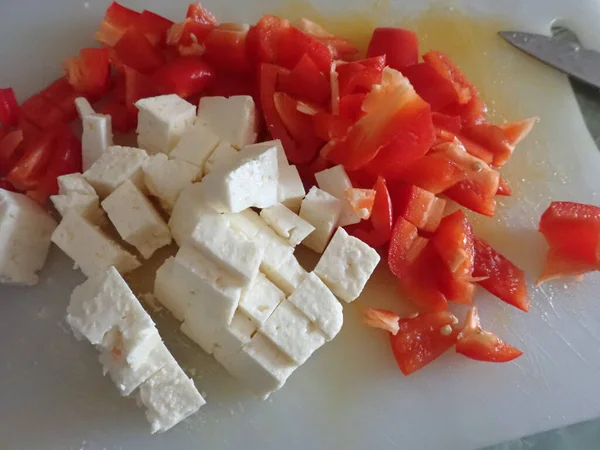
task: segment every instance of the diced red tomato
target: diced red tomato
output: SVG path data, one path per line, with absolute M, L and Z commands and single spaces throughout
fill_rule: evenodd
M 186 18 L 192 19 L 194 21 L 203 24 L 217 26 L 218 22 L 216 18 L 212 13 L 202 6 L 200 2 L 190 4 L 187 11 Z
M 456 64 L 446 55 L 437 51 L 431 51 L 422 56 L 424 61 L 452 84 L 457 94 L 458 104 L 463 105 L 468 103 L 477 92 L 476 88 L 473 85 L 460 70 Z
M 153 46 L 144 33 L 134 28 L 128 28 L 123 34 L 117 43 L 115 44 L 114 49 L 116 56 L 120 62 L 142 73 L 150 73 L 163 65 L 164 61 L 163 56 L 158 48 Z
M 475 252 L 474 263 L 473 277 L 478 278 L 486 278 L 478 281 L 478 284 L 501 300 L 526 312 L 528 311 L 530 306 L 525 279 L 525 275 L 523 271 L 516 266 L 509 260 L 490 246 L 487 242 L 480 238 L 474 236 L 474 248 Z
M 399 178 L 409 184 L 412 184 L 432 193 L 438 195 L 466 178 L 466 172 L 461 169 L 453 160 L 442 154 L 431 153 L 414 161 L 402 169 Z
M 512 190 L 506 179 L 501 176 L 500 176 L 498 189 L 496 195 L 501 196 L 511 196 L 512 194 Z
M 417 93 L 424 100 L 431 105 L 432 111 L 440 111 L 449 106 L 458 103 L 458 94 L 452 83 L 432 67 L 424 62 L 407 67 L 401 71 L 407 77 Z
M 25 118 L 40 129 L 49 129 L 68 121 L 61 110 L 49 102 L 40 94 L 35 94 L 27 100 L 21 105 L 21 112 L 24 118 Z
M 174 23 L 170 20 L 155 13 L 147 10 L 144 10 L 134 21 L 133 26 L 139 31 L 143 33 L 152 45 L 156 45 L 165 43 L 167 34 Z
M 164 94 L 173 93 L 185 98 L 189 97 L 202 92 L 215 75 L 214 69 L 201 58 L 196 56 L 181 56 L 163 65 L 154 73 L 153 78 L 155 84 L 158 91 Z
M 558 278 L 569 277 L 573 277 L 580 278 L 583 274 L 600 269 L 600 265 L 581 262 L 567 257 L 563 255 L 555 249 L 550 248 L 546 256 L 546 258 L 542 273 L 536 281 L 536 287 L 547 281 Z
M 389 332 L 393 335 L 397 334 L 399 330 L 399 323 L 400 317 L 396 314 L 390 311 L 384 310 L 383 309 L 367 308 L 364 312 L 363 319 L 366 324 L 371 327 L 381 329 Z
M 26 191 L 35 188 L 39 182 L 39 178 L 45 169 L 52 156 L 56 137 L 55 133 L 49 132 L 41 133 L 36 139 L 28 143 L 23 155 L 18 161 L 12 169 L 6 176 L 7 180 L 20 191 Z
M 366 224 L 363 227 L 359 226 L 352 230 L 351 234 L 360 239 L 372 247 L 376 248 L 385 245 L 391 239 L 393 224 L 393 220 L 392 203 L 385 180 L 379 176 L 373 188 L 376 192 L 370 219 L 370 226 L 365 221 L 358 225 Z
M 64 114 L 65 121 L 69 121 L 74 120 L 77 116 L 77 112 L 74 101 L 79 95 L 69 83 L 65 77 L 62 77 L 56 80 L 43 90 L 39 94 L 50 103 L 60 109 Z
M 397 129 L 397 134 L 389 143 L 383 146 L 373 160 L 365 166 L 365 170 L 374 174 L 378 174 L 389 179 L 396 179 L 401 175 L 403 168 L 418 159 L 424 156 L 431 147 L 435 138 L 430 109 L 428 105 L 424 102 L 414 107 L 412 117 L 405 120 L 402 127 Z
M 416 94 L 406 79 L 400 73 L 387 68 L 383 73 L 383 80 L 379 88 L 372 90 L 367 96 L 363 104 L 364 116 L 350 128 L 348 135 L 327 149 L 327 154 L 322 155 L 335 164 L 343 164 L 347 170 L 355 170 L 362 167 L 374 159 L 382 147 L 389 143 L 398 135 L 401 130 L 405 130 L 428 105 Z
M 495 335 L 482 329 L 478 313 L 476 307 L 471 307 L 467 314 L 466 322 L 463 329 L 458 335 L 456 346 L 456 352 L 475 360 L 480 361 L 502 363 L 511 361 L 522 355 L 522 352 L 506 343 Z
M 246 47 L 247 32 L 224 30 L 215 27 L 208 35 L 204 41 L 205 51 L 204 56 L 209 63 L 217 69 L 245 73 L 250 72 L 252 68 L 251 63 Z
M 398 28 L 376 28 L 373 32 L 368 48 L 367 57 L 386 55 L 387 65 L 397 70 L 401 70 L 418 62 L 419 51 L 418 48 L 418 39 L 415 33 L 409 30 Z
M 23 141 L 24 137 L 24 132 L 20 129 L 16 129 L 4 134 L 0 140 L 0 176 L 4 176 L 14 167 L 20 156 L 19 147 Z
M 359 61 L 344 63 L 337 65 L 336 69 L 339 79 L 339 92 L 341 97 L 355 93 L 366 93 L 370 91 L 373 86 L 381 84 L 383 70 L 386 66 L 386 61 L 385 56 L 379 56 Z
M 0 90 L 0 124 L 6 127 L 14 127 L 18 124 L 20 115 L 19 106 L 12 88 L 4 88 Z
M 106 93 L 110 87 L 109 80 L 110 69 L 109 64 L 109 49 L 85 48 L 79 51 L 78 56 L 67 59 L 64 64 L 67 80 L 76 91 L 82 94 L 93 96 L 100 96 Z
M 459 332 L 456 317 L 447 311 L 423 313 L 414 318 L 399 319 L 399 332 L 395 335 L 390 335 L 392 350 L 398 365 L 404 376 L 413 373 L 427 365 L 439 357 L 456 343 Z
M 304 99 L 317 104 L 322 104 L 328 100 L 330 96 L 330 83 L 314 62 L 308 55 L 304 55 L 299 61 L 292 71 L 282 73 L 278 80 L 278 84 L 277 89 L 300 99 Z
M 539 225 L 539 231 L 543 234 L 551 249 L 555 250 L 565 257 L 581 263 L 592 265 L 600 263 L 600 207 L 572 202 L 552 202 L 546 211 L 542 214 Z

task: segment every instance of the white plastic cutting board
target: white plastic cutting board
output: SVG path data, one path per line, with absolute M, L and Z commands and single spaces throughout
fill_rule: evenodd
M 96 355 L 88 344 L 74 340 L 63 319 L 70 291 L 84 279 L 58 250 L 54 248 L 41 285 L 31 289 L 0 287 L 0 448 L 5 449 L 229 449 L 413 449 L 471 449 L 600 416 L 600 318 L 599 277 L 591 274 L 581 284 L 554 284 L 532 291 L 532 310 L 526 315 L 482 293 L 477 300 L 485 326 L 522 349 L 526 355 L 512 364 L 496 365 L 468 361 L 451 352 L 412 377 L 403 377 L 395 366 L 384 335 L 360 324 L 360 311 L 365 305 L 401 307 L 392 278 L 383 268 L 376 274 L 361 300 L 345 308 L 346 324 L 339 338 L 322 349 L 267 402 L 259 402 L 204 354 L 175 331 L 175 322 L 165 314 L 154 315 L 168 345 L 206 395 L 208 404 L 195 416 L 167 434 L 151 436 L 142 413 L 132 400 L 120 398 L 108 378 L 103 378 Z M 467 45 L 459 52 L 438 42 L 436 48 L 449 51 L 461 61 L 470 61 L 475 79 L 503 105 L 509 119 L 538 115 L 543 120 L 527 143 L 521 147 L 504 172 L 515 189 L 515 196 L 500 206 L 497 220 L 477 220 L 477 228 L 528 273 L 530 283 L 539 272 L 544 244 L 535 230 L 538 218 L 551 199 L 572 200 L 600 204 L 600 155 L 587 133 L 565 77 L 529 59 L 490 37 L 490 49 Z M 0 6 L 0 85 L 12 85 L 22 99 L 60 74 L 59 61 L 92 42 L 91 36 L 108 2 L 91 0 L 25 0 L 4 2 Z M 587 46 L 600 48 L 600 2 L 579 0 L 462 0 L 448 5 L 471 14 L 499 17 L 511 28 L 548 34 L 551 20 L 559 16 L 576 31 Z M 402 0 L 373 4 L 362 1 L 322 0 L 317 3 L 325 13 L 355 8 L 394 21 L 421 13 L 428 6 L 421 0 Z M 263 13 L 281 9 L 281 1 L 205 1 L 221 19 L 253 22 Z M 131 7 L 152 9 L 175 19 L 184 15 L 185 1 L 151 1 L 127 2 Z M 462 33 L 468 43 L 470 28 L 454 28 L 448 33 Z

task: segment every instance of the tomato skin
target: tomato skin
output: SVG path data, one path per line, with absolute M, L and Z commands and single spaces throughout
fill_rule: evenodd
M 367 56 L 371 57 L 385 55 L 388 65 L 397 70 L 401 70 L 406 67 L 416 64 L 418 60 L 419 51 L 418 46 L 418 39 L 415 33 L 409 30 L 398 28 L 376 28 L 373 32 L 367 51 Z
M 444 155 L 438 154 L 428 154 L 414 161 L 402 169 L 399 179 L 419 187 L 436 195 L 445 191 L 466 178 L 466 173 L 453 161 Z
M 282 73 L 278 80 L 278 84 L 277 89 L 300 99 L 304 99 L 317 104 L 322 104 L 328 101 L 330 96 L 330 83 L 311 58 L 305 54 L 299 61 L 297 65 L 288 73 Z
M 600 260 L 600 207 L 572 202 L 552 202 L 540 218 L 539 230 L 544 236 L 550 247 L 569 259 L 591 265 L 598 264 Z
M 18 125 L 20 115 L 19 110 L 19 106 L 12 88 L 4 88 L 0 90 L 0 124 L 6 127 L 14 127 Z
M 67 79 L 76 92 L 86 95 L 98 97 L 104 95 L 110 87 L 109 49 L 105 48 L 85 48 L 79 51 L 78 56 L 67 59 L 64 64 Z
M 393 221 L 392 203 L 385 180 L 379 176 L 373 188 L 376 192 L 370 219 L 371 229 L 366 229 L 358 226 L 351 234 L 365 242 L 370 246 L 375 248 L 383 246 L 388 243 L 392 235 Z
M 153 74 L 152 78 L 159 92 L 166 94 L 175 93 L 183 98 L 187 98 L 203 91 L 207 85 L 215 77 L 215 71 L 209 64 L 200 57 L 194 56 L 181 56 L 165 64 Z
M 478 282 L 479 285 L 501 300 L 526 312 L 529 310 L 530 304 L 525 281 L 525 275 L 523 271 L 516 266 L 509 260 L 490 246 L 486 241 L 475 236 L 474 239 L 474 248 L 475 252 L 474 261 L 473 277 L 478 278 L 488 277 Z
M 120 62 L 142 73 L 150 73 L 163 65 L 164 59 L 161 53 L 157 48 L 153 46 L 144 33 L 134 28 L 129 27 L 123 34 L 114 47 L 116 56 Z
M 506 343 L 495 335 L 487 331 L 482 330 L 476 307 L 471 307 L 468 312 L 465 326 L 458 336 L 456 344 L 456 352 L 468 357 L 468 358 L 479 361 L 502 363 L 511 361 L 521 356 L 522 352 Z
M 432 362 L 453 346 L 456 342 L 459 331 L 456 325 L 456 318 L 447 311 L 423 313 L 414 318 L 399 319 L 399 330 L 396 335 L 390 334 L 390 340 L 393 353 L 399 368 L 404 375 L 408 375 L 417 371 Z M 448 335 L 442 334 L 441 329 L 447 326 L 451 327 Z

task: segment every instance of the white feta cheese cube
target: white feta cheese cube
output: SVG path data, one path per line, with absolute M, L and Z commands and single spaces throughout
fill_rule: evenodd
M 230 164 L 214 170 L 202 180 L 205 195 L 203 199 L 219 212 L 239 212 L 251 207 L 266 208 L 278 202 L 278 181 L 277 150 L 272 147 L 243 158 L 238 158 Z
M 285 294 L 262 274 L 258 274 L 254 279 L 242 297 L 239 304 L 239 309 L 251 319 L 259 326 L 262 326 L 276 308 L 285 298 Z
M 294 247 L 303 241 L 315 228 L 309 223 L 290 210 L 285 206 L 279 203 L 268 208 L 263 209 L 260 214 L 264 221 L 280 236 L 288 241 L 289 244 Z
M 100 114 L 90 114 L 82 118 L 82 137 L 81 141 L 82 149 L 82 166 L 84 171 L 90 168 L 100 157 L 108 147 L 113 145 L 113 138 L 111 116 Z
M 318 276 L 313 273 L 309 273 L 287 300 L 304 313 L 312 322 L 316 324 L 329 340 L 333 339 L 339 332 L 343 324 L 343 311 L 340 303 Z
M 204 173 L 207 174 L 218 168 L 231 163 L 238 157 L 238 151 L 228 143 L 222 140 L 217 146 L 209 157 L 204 167 Z
M 80 118 L 82 120 L 87 116 L 96 113 L 87 99 L 83 97 L 77 97 L 74 101 L 77 110 Z
M 150 202 L 138 188 L 131 181 L 126 180 L 101 203 L 103 207 L 122 239 L 135 247 L 145 259 L 149 259 L 154 253 L 158 249 L 171 243 L 171 235 L 167 225 Z
M 298 366 L 294 361 L 276 347 L 273 343 L 260 333 L 256 333 L 251 340 L 241 351 L 234 355 L 228 355 L 220 358 L 219 362 L 226 368 L 231 375 L 237 378 L 260 398 L 265 399 L 273 392 L 281 388 L 289 377 Z
M 167 212 L 171 212 L 179 196 L 185 187 L 189 185 L 202 175 L 198 167 L 188 162 L 177 160 L 169 160 L 167 156 L 163 154 L 157 154 L 149 158 L 143 168 L 145 184 L 150 194 L 158 199 L 162 208 Z
M 105 270 L 98 273 L 74 289 L 67 310 L 67 321 L 77 336 L 84 336 L 92 345 L 97 345 L 103 350 L 110 351 L 117 350 L 122 353 L 127 362 L 136 371 L 161 339 L 152 320 L 121 276 L 113 266 Z
M 150 155 L 162 154 L 165 149 L 161 146 L 157 145 L 156 141 L 153 140 L 151 136 L 137 135 L 137 147 L 146 151 Z
M 169 158 L 188 162 L 200 168 L 202 176 L 204 173 L 205 164 L 220 142 L 220 138 L 202 123 L 198 123 L 193 126 L 188 128 L 182 135 L 178 143 L 170 153 Z
M 178 263 L 174 257 L 169 257 L 159 268 L 155 274 L 154 291 L 155 298 L 165 307 L 166 307 L 177 320 L 183 321 L 188 304 L 188 296 L 185 288 L 175 275 L 175 266 L 182 263 Z
M 299 216 L 315 227 L 315 230 L 303 241 L 303 245 L 318 253 L 322 253 L 325 249 L 338 223 L 343 207 L 341 200 L 316 187 L 313 186 L 302 202 Z
M 338 229 L 314 270 L 315 274 L 319 276 L 335 295 L 347 302 L 351 302 L 359 296 L 380 260 L 379 254 L 372 248 L 359 239 L 349 235 L 342 227 Z
M 146 143 L 151 143 L 163 152 L 168 154 L 176 145 L 186 129 L 194 124 L 196 112 L 195 106 L 189 103 L 177 95 L 173 94 L 172 94 L 138 100 L 134 105 L 139 109 L 137 132 Z
M 93 186 L 100 198 L 104 198 L 109 195 L 125 181 L 130 179 L 139 189 L 145 190 L 144 182 L 143 167 L 149 157 L 145 150 L 131 147 L 111 146 L 104 151 L 99 159 L 88 169 L 83 174 L 86 180 Z
M 128 363 L 122 349 L 117 347 L 110 349 L 101 350 L 99 360 L 103 366 L 104 372 L 109 374 L 120 394 L 124 396 L 128 396 L 144 382 L 173 359 L 171 354 L 163 343 L 159 341 L 149 353 L 147 358 L 135 369 Z
M 260 265 L 261 271 L 269 278 L 271 278 L 271 274 L 279 270 L 281 266 L 293 256 L 294 248 L 291 246 L 271 229 L 267 227 L 261 231 L 259 235 L 255 239 L 256 244 L 262 249 L 262 261 Z
M 139 267 L 140 263 L 135 256 L 126 251 L 113 241 L 100 230 L 74 211 L 68 211 L 52 235 L 51 240 L 64 252 L 70 257 L 86 276 L 90 277 L 98 272 L 103 271 L 114 265 L 121 274 L 125 274 Z
M 195 183 L 186 186 L 179 196 L 172 211 L 168 225 L 174 239 L 180 247 L 186 245 L 190 245 L 192 234 L 201 214 L 206 210 L 206 206 L 202 200 L 202 185 L 199 183 Z
M 58 177 L 57 180 L 59 188 L 59 195 L 67 195 L 73 193 L 84 195 L 98 195 L 94 189 L 83 176 L 81 173 L 71 173 L 73 174 L 63 175 Z
M 339 199 L 342 203 L 343 207 L 338 226 L 345 226 L 358 223 L 362 220 L 352 207 L 345 194 L 346 190 L 352 188 L 352 184 L 343 166 L 339 165 L 314 174 L 319 188 Z
M 0 189 L 0 283 L 6 283 L 28 285 L 36 285 L 39 280 L 37 273 L 44 265 L 50 245 L 50 238 L 57 225 L 47 212 L 36 203 L 24 195 Z
M 240 95 L 227 98 L 223 97 L 205 97 L 201 98 L 198 108 L 197 123 L 201 123 L 207 126 L 223 140 L 227 141 L 234 147 L 238 149 L 255 142 L 257 137 L 257 123 L 255 103 L 252 97 Z
M 94 195 L 74 193 L 72 193 L 65 195 L 54 195 L 49 197 L 58 213 L 63 217 L 71 210 L 87 219 L 91 223 L 101 226 L 106 223 L 104 213 L 100 208 L 98 195 L 94 194 Z
M 275 147 L 277 151 L 278 165 L 279 171 L 289 166 L 289 163 L 282 144 L 280 140 L 277 139 L 275 140 L 266 141 L 254 144 L 247 145 L 240 150 L 240 156 L 244 157 L 248 155 L 254 154 L 257 152 L 261 152 L 270 148 Z
M 251 209 L 247 209 L 239 213 L 226 213 L 224 215 L 229 221 L 231 227 L 245 236 L 249 239 L 253 239 L 264 229 L 269 227 L 264 220 L 257 213 Z
M 268 279 L 272 282 L 288 296 L 292 294 L 293 292 L 299 285 L 307 274 L 306 270 L 302 267 L 294 255 L 291 255 L 281 263 L 278 267 L 272 268 L 268 271 Z
M 146 408 L 146 416 L 151 425 L 152 433 L 166 431 L 196 412 L 206 403 L 191 379 L 187 377 L 176 361 L 172 360 L 164 366 L 141 385 L 139 389 L 139 399 Z
M 279 195 L 278 193 L 279 202 L 283 204 L 296 214 L 300 209 L 302 201 L 306 194 L 306 192 L 296 166 L 287 166 L 279 169 Z
M 252 336 L 257 332 L 257 325 L 248 317 L 238 310 L 233 317 L 230 324 L 219 331 L 217 343 L 214 349 L 214 355 L 217 361 L 228 359 L 235 355 L 246 345 L 250 343 Z
M 282 351 L 298 364 L 303 364 L 312 354 L 316 350 L 324 344 L 326 340 L 325 336 L 316 325 L 311 322 L 308 317 L 288 300 L 284 300 L 275 310 L 260 329 L 260 333 L 264 335 Z

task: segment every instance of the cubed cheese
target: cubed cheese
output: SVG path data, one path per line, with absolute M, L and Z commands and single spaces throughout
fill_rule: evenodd
M 185 187 L 189 185 L 201 176 L 200 169 L 196 166 L 187 162 L 178 160 L 169 160 L 167 156 L 163 154 L 158 154 L 149 158 L 143 168 L 145 180 L 145 184 L 150 194 L 157 198 L 165 211 L 171 212 L 179 196 Z
M 156 272 L 154 286 L 154 296 L 163 306 L 169 310 L 174 317 L 180 321 L 184 320 L 185 313 L 188 303 L 188 293 L 185 288 L 175 274 L 175 266 L 179 264 L 174 257 L 169 257 L 159 268 Z
M 284 300 L 275 310 L 260 329 L 260 333 L 264 335 L 282 351 L 298 364 L 303 364 L 312 354 L 316 350 L 324 344 L 326 340 L 325 336 L 316 325 L 311 322 L 308 317 L 288 300 Z
M 74 211 L 68 211 L 52 235 L 52 241 L 73 260 L 86 276 L 90 277 L 98 272 L 103 271 L 114 265 L 121 274 L 125 274 L 137 268 L 140 264 L 137 258 L 122 248 L 108 237 L 98 228 L 94 226 Z
M 238 310 L 233 317 L 230 324 L 219 331 L 217 343 L 214 350 L 214 355 L 217 361 L 229 359 L 234 356 L 246 345 L 250 343 L 252 336 L 257 332 L 257 326 L 251 319 Z
M 100 114 L 91 114 L 85 116 L 82 120 L 82 137 L 81 141 L 82 149 L 82 165 L 84 171 L 90 168 L 100 157 L 108 147 L 113 145 L 113 138 L 111 116 Z
M 260 215 L 271 227 L 277 234 L 288 241 L 289 244 L 294 247 L 304 240 L 315 228 L 309 223 L 294 213 L 285 206 L 281 204 L 276 204 L 261 211 Z
M 187 102 L 177 95 L 173 94 L 172 94 L 138 100 L 134 105 L 139 109 L 137 132 L 144 142 L 153 144 L 163 152 L 168 154 L 176 145 L 186 129 L 194 124 L 196 111 L 195 106 Z
M 312 322 L 316 324 L 329 340 L 333 339 L 341 329 L 343 322 L 343 313 L 341 304 L 322 281 L 313 273 L 309 273 L 287 300 L 304 313 Z
M 268 228 L 268 225 L 256 212 L 251 209 L 247 209 L 239 213 L 234 213 L 224 214 L 229 221 L 231 227 L 245 236 L 249 239 L 254 239 L 263 229 Z
M 294 361 L 281 351 L 268 339 L 260 333 L 256 333 L 248 344 L 239 352 L 233 356 L 221 357 L 219 361 L 228 371 L 232 375 L 237 378 L 260 398 L 265 399 L 273 392 L 281 388 L 289 377 L 298 366 Z
M 71 210 L 84 217 L 92 223 L 101 226 L 106 222 L 103 211 L 101 209 L 99 203 L 99 197 L 95 194 L 91 195 L 87 194 L 72 193 L 64 195 L 54 195 L 49 197 L 58 213 L 63 217 Z
M 286 241 L 279 236 L 271 229 L 267 227 L 268 228 L 263 229 L 255 239 L 256 244 L 262 251 L 262 261 L 260 265 L 260 269 L 268 278 L 272 278 L 272 273 L 277 272 L 285 262 L 286 262 L 293 256 L 294 248 L 289 245 Z
M 262 274 L 258 274 L 254 279 L 242 297 L 239 304 L 239 309 L 257 324 L 257 326 L 262 326 L 276 308 L 285 298 L 285 294 Z
M 111 194 L 101 204 L 123 240 L 136 247 L 145 259 L 149 259 L 154 253 L 158 249 L 171 243 L 171 235 L 167 225 L 150 202 L 138 188 L 131 181 L 126 180 Z
M 347 302 L 351 302 L 359 296 L 380 260 L 379 254 L 372 248 L 359 239 L 349 235 L 343 228 L 338 228 L 328 247 L 322 256 L 314 271 L 332 291 L 338 297 Z
M 179 196 L 172 211 L 168 225 L 171 231 L 173 237 L 179 246 L 189 245 L 193 231 L 200 216 L 205 211 L 206 206 L 202 200 L 202 185 L 199 183 L 195 183 L 186 186 Z
M 147 154 L 144 150 L 131 147 L 111 146 L 106 149 L 101 156 L 90 168 L 85 171 L 83 175 L 88 182 L 93 186 L 100 198 L 104 198 L 109 195 L 126 180 L 130 180 L 143 191 L 145 187 L 144 182 L 143 167 L 148 158 Z
M 23 194 L 17 194 L 0 188 L 0 283 L 31 285 L 37 284 L 39 279 L 37 273 L 44 265 L 50 245 L 50 238 L 57 225 L 50 215 L 37 204 Z
M 152 350 L 148 353 L 148 357 L 134 369 L 127 361 L 122 349 L 118 347 L 101 350 L 99 359 L 104 369 L 105 374 L 108 373 L 115 384 L 120 394 L 127 397 L 145 381 L 173 359 L 173 358 L 163 342 L 158 341 Z
M 302 201 L 306 194 L 306 192 L 296 166 L 287 166 L 279 169 L 279 192 L 278 197 L 280 202 L 297 214 L 300 209 Z
M 238 152 L 236 149 L 226 142 L 222 140 L 209 157 L 204 167 L 204 173 L 207 174 L 218 168 L 231 163 L 238 157 Z
M 291 255 L 285 259 L 276 267 L 272 267 L 268 272 L 268 278 L 288 296 L 292 294 L 293 292 L 299 285 L 307 274 L 306 270 L 302 267 L 294 255 Z
M 238 149 L 255 142 L 257 135 L 256 128 L 257 130 L 256 108 L 251 96 L 241 96 L 221 97 L 205 97 L 201 98 L 198 109 L 198 113 L 197 122 L 207 125 L 210 129 L 222 139 L 228 142 L 233 146 Z
M 85 283 L 74 289 L 67 311 L 67 321 L 77 336 L 84 336 L 91 344 L 99 346 L 102 350 L 121 352 L 132 369 L 137 370 L 160 341 L 160 337 L 153 321 L 143 308 L 126 283 L 114 267 L 110 267 L 89 278 Z
M 278 164 L 279 170 L 281 170 L 289 166 L 289 163 L 282 144 L 280 140 L 278 139 L 274 140 L 266 141 L 254 144 L 247 145 L 240 150 L 240 155 L 243 157 L 247 155 L 254 154 L 258 151 L 263 151 L 268 149 L 272 147 L 275 147 L 277 151 Z
M 343 226 L 359 223 L 361 219 L 352 207 L 345 194 L 346 190 L 352 188 L 352 184 L 343 166 L 339 165 L 314 174 L 319 188 L 339 199 L 342 203 L 343 207 L 340 217 L 338 225 Z
M 166 431 L 196 412 L 206 403 L 191 379 L 190 380 L 176 362 L 174 359 L 164 366 L 141 385 L 139 391 L 139 399 L 146 408 L 146 416 L 151 425 L 152 433 Z
M 207 161 L 216 148 L 221 139 L 207 127 L 203 123 L 198 123 L 191 127 L 184 132 L 175 148 L 170 152 L 170 158 L 188 162 L 200 168 L 202 174 L 204 174 L 204 168 Z
M 97 195 L 94 189 L 83 176 L 81 173 L 71 173 L 73 174 L 63 175 L 58 177 L 57 180 L 59 188 L 59 195 L 66 195 L 74 193 L 85 195 Z
M 278 202 L 278 178 L 277 151 L 274 146 L 265 150 L 253 152 L 246 157 L 237 159 L 230 164 L 214 170 L 203 179 L 202 183 L 204 187 L 205 199 L 211 206 L 220 212 L 239 212 L 251 207 L 266 208 Z
M 302 202 L 299 215 L 316 228 L 303 242 L 302 244 L 318 253 L 322 253 L 325 249 L 338 223 L 342 209 L 342 201 L 318 188 L 313 186 Z

